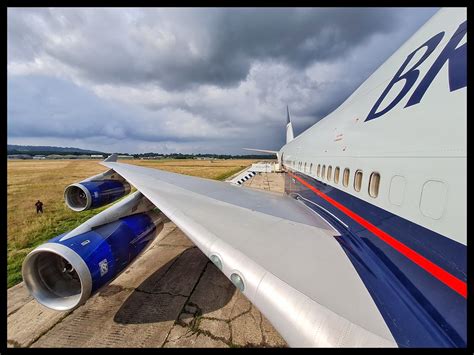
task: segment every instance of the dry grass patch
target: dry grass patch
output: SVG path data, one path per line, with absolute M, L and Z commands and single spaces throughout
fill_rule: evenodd
M 71 230 L 100 211 L 104 210 L 107 206 L 95 210 L 76 213 L 66 207 L 63 196 L 64 189 L 70 184 L 107 170 L 95 160 L 10 160 L 7 166 L 7 216 L 8 268 L 8 288 L 21 281 L 21 265 L 25 256 L 35 247 L 53 237 Z M 178 173 L 219 180 L 222 180 L 241 170 L 256 160 L 160 160 L 153 161 L 135 160 L 125 160 L 121 162 L 160 169 Z M 37 215 L 35 205 L 38 199 L 44 203 L 44 214 Z
M 172 160 L 164 159 L 162 160 L 145 160 L 123 161 L 130 164 L 161 169 L 172 172 L 218 180 L 223 180 L 257 161 L 255 160 L 204 160 L 178 159 Z

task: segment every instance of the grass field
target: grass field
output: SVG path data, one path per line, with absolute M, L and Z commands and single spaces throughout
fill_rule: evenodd
M 51 238 L 74 228 L 99 212 L 107 208 L 107 206 L 95 210 L 76 213 L 67 208 L 64 202 L 63 196 L 64 188 L 70 184 L 107 170 L 95 160 L 9 160 L 7 168 L 7 199 L 8 281 L 8 288 L 21 281 L 21 266 L 24 258 L 35 247 Z M 125 163 L 161 169 L 178 173 L 220 180 L 224 180 L 254 162 L 255 160 L 150 160 L 126 160 Z M 44 214 L 37 215 L 34 204 L 39 198 L 43 203 Z

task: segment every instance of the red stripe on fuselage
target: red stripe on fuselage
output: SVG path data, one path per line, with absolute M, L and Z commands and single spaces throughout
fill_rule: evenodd
M 378 237 L 399 252 L 426 271 L 465 298 L 467 298 L 467 284 L 440 267 L 388 234 L 366 220 L 343 205 L 328 196 L 301 178 L 289 172 L 287 173 L 316 194 L 333 205 L 355 221 Z

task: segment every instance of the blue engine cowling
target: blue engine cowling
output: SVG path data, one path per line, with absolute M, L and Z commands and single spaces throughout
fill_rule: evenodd
M 131 188 L 129 183 L 125 181 L 106 179 L 107 180 L 89 181 L 85 181 L 69 185 L 66 189 L 64 195 L 67 206 L 75 211 L 82 211 L 103 206 L 113 202 L 129 193 Z
M 161 221 L 160 213 L 153 211 L 125 217 L 69 239 L 61 240 L 66 233 L 53 238 L 46 243 L 35 249 L 25 258 L 22 269 L 23 279 L 29 291 L 36 300 L 47 307 L 57 310 L 64 311 L 73 309 L 83 303 L 96 291 L 119 275 L 146 247 L 156 236 L 157 226 Z

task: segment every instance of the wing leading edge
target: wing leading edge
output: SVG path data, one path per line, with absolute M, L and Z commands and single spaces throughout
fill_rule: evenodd
M 334 237 L 338 233 L 326 221 L 297 201 L 287 196 L 234 186 L 221 182 L 176 174 L 148 168 L 113 162 L 101 163 L 114 170 L 133 185 L 182 230 L 207 257 L 218 256 L 222 265 L 221 271 L 230 279 L 232 274 L 237 274 L 244 281 L 243 293 L 269 320 L 291 346 L 396 346 L 394 339 L 370 295 L 348 258 Z

